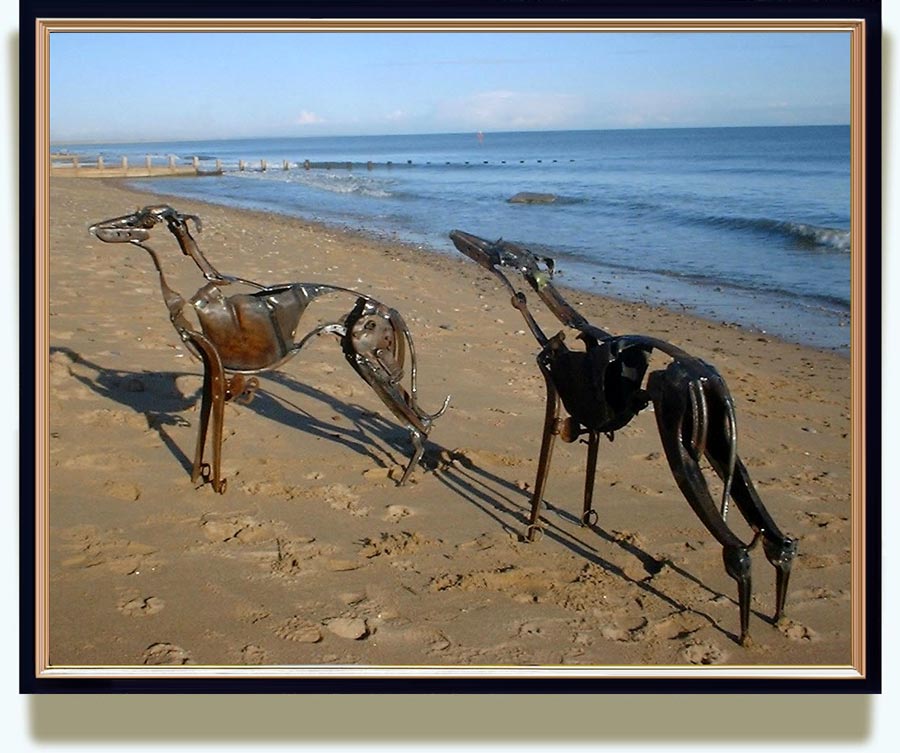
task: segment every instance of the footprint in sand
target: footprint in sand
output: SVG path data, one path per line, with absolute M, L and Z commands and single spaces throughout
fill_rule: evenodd
M 271 616 L 270 612 L 263 609 L 254 609 L 250 608 L 240 613 L 238 619 L 242 622 L 252 625 L 254 625 L 267 619 Z
M 483 467 L 511 467 L 518 466 L 524 463 L 524 459 L 516 456 L 479 449 L 469 448 L 456 448 L 452 450 L 443 450 L 440 454 L 440 462 L 446 466 L 459 466 L 469 469 Z
M 805 569 L 820 569 L 850 564 L 851 560 L 851 553 L 850 549 L 845 549 L 840 554 L 829 553 L 821 555 L 803 552 L 802 548 L 798 556 L 802 563 Z
M 146 430 L 148 427 L 146 415 L 139 412 L 108 409 L 104 408 L 80 413 L 77 420 L 85 425 L 107 427 L 111 425 L 122 426 L 127 426 L 131 428 Z
M 270 522 L 260 522 L 249 516 L 237 514 L 207 514 L 202 517 L 200 521 L 201 528 L 205 536 L 212 542 L 220 542 L 257 543 L 273 539 L 276 534 L 275 526 Z
M 520 637 L 541 637 L 545 635 L 547 625 L 539 620 L 533 620 L 523 623 L 518 627 L 517 634 Z
M 410 508 L 400 505 L 388 505 L 383 519 L 384 521 L 394 523 L 413 514 L 412 510 Z
M 818 640 L 818 635 L 811 629 L 795 621 L 787 620 L 778 625 L 779 631 L 786 637 L 791 640 L 801 642 L 812 642 Z
M 726 653 L 713 643 L 706 641 L 690 641 L 682 650 L 681 655 L 684 660 L 690 664 L 701 665 L 705 665 L 720 664 L 726 659 Z
M 398 629 L 389 626 L 378 630 L 379 643 L 389 645 L 400 643 L 417 650 L 424 650 L 426 654 L 442 653 L 451 647 L 452 642 L 445 634 L 438 629 L 433 627 L 417 625 L 412 625 Z
M 360 496 L 349 487 L 343 484 L 334 484 L 310 490 L 307 496 L 320 496 L 332 509 L 346 511 L 355 517 L 366 517 L 369 513 L 369 508 L 362 505 Z
M 627 627 L 621 624 L 613 623 L 608 624 L 602 627 L 600 631 L 602 636 L 606 639 L 621 642 L 631 642 L 643 640 L 646 634 L 646 629 L 649 624 L 647 618 L 641 618 L 638 624 L 632 627 Z
M 186 650 L 176 645 L 168 643 L 154 643 L 145 650 L 143 654 L 143 664 L 148 665 L 184 665 L 193 663 L 191 656 Z
M 240 663 L 244 665 L 260 665 L 268 663 L 268 655 L 266 651 L 260 647 L 254 644 L 249 644 L 240 649 Z
M 241 486 L 242 490 L 250 496 L 255 496 L 259 495 L 270 498 L 279 498 L 291 500 L 295 499 L 301 491 L 295 486 L 290 485 L 275 481 L 253 481 L 242 483 Z
M 384 468 L 378 467 L 368 469 L 363 472 L 362 475 L 367 481 L 374 482 L 386 482 L 392 478 L 393 468 Z
M 361 618 L 343 617 L 339 617 L 327 621 L 326 625 L 331 632 L 340 637 L 350 640 L 361 640 L 367 638 L 371 633 L 370 629 L 365 620 Z
M 160 611 L 164 608 L 165 604 L 164 600 L 154 596 L 143 598 L 140 597 L 129 599 L 120 604 L 118 608 L 124 614 L 130 616 L 148 616 L 156 613 Z
M 840 530 L 846 527 L 849 523 L 848 517 L 825 512 L 806 512 L 804 515 L 806 522 L 818 528 L 833 530 Z
M 323 637 L 319 625 L 299 616 L 294 616 L 275 628 L 275 633 L 278 637 L 288 640 L 301 643 L 317 643 L 321 641 Z
M 104 490 L 107 495 L 114 499 L 128 502 L 139 501 L 141 494 L 141 489 L 134 484 L 127 482 L 113 480 L 109 480 L 104 485 Z
M 79 470 L 104 471 L 119 470 L 144 464 L 142 460 L 135 456 L 119 452 L 102 452 L 98 453 L 87 453 L 76 456 L 64 462 L 63 467 Z
M 73 555 L 63 560 L 63 567 L 88 569 L 101 566 L 117 574 L 126 575 L 139 574 L 143 571 L 153 570 L 161 564 L 155 556 L 157 549 L 128 540 L 115 539 L 92 529 L 83 531 L 78 529 L 65 535 L 72 542 L 67 544 L 67 548 L 76 550 Z
M 673 614 L 661 620 L 655 621 L 651 629 L 654 636 L 671 640 L 684 640 L 708 624 L 703 617 L 695 613 L 686 611 Z
M 428 539 L 419 533 L 403 531 L 398 534 L 386 533 L 381 533 L 378 540 L 367 538 L 361 541 L 363 547 L 359 554 L 366 558 L 372 558 L 384 555 L 390 557 L 400 555 L 408 555 L 424 547 L 428 547 L 441 542 Z
M 318 544 L 313 537 L 303 537 L 292 541 L 276 539 L 277 550 L 275 558 L 271 565 L 271 571 L 278 574 L 294 576 L 313 572 L 321 559 L 332 554 L 336 551 L 335 547 Z

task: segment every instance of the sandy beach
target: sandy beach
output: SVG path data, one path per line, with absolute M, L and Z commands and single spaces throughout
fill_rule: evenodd
M 50 365 L 49 640 L 51 665 L 357 665 L 470 666 L 849 665 L 851 658 L 850 360 L 691 316 L 574 292 L 566 293 L 588 320 L 614 333 L 645 333 L 673 342 L 718 366 L 736 399 L 740 452 L 771 514 L 800 543 L 784 621 L 773 626 L 774 572 L 756 549 L 750 646 L 739 646 L 736 588 L 723 569 L 720 548 L 690 510 L 671 476 L 650 410 L 601 445 L 596 487 L 597 526 L 579 526 L 586 447 L 558 442 L 546 492 L 543 539 L 523 541 L 544 416 L 544 384 L 533 359 L 538 347 L 496 280 L 463 256 L 433 254 L 276 215 L 243 211 L 134 191 L 103 180 L 53 179 L 50 189 Z M 135 246 L 104 244 L 86 232 L 90 224 L 156 202 L 203 219 L 197 241 L 220 271 L 270 284 L 294 281 L 334 283 L 367 293 L 401 311 L 413 334 L 418 356 L 419 400 L 431 412 L 450 394 L 451 406 L 430 434 L 424 463 L 402 489 L 394 484 L 410 451 L 406 431 L 346 363 L 334 336 L 319 337 L 276 373 L 265 374 L 254 402 L 226 407 L 223 469 L 229 485 L 222 496 L 190 482 L 203 370 L 171 328 L 150 257 Z M 189 297 L 203 280 L 161 226 L 152 238 L 172 287 Z M 300 330 L 353 305 L 347 298 L 307 311 Z M 549 333 L 561 328 L 531 295 L 532 310 Z M 730 519 L 744 539 L 751 537 L 734 510 Z

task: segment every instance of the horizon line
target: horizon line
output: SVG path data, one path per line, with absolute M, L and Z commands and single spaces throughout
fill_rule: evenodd
M 293 139 L 364 138 L 393 138 L 448 135 L 462 135 L 475 133 L 492 134 L 531 133 L 564 133 L 568 132 L 609 131 L 705 130 L 712 129 L 842 127 L 850 127 L 851 123 L 841 123 L 773 124 L 739 125 L 698 125 L 642 126 L 602 128 L 568 128 L 513 130 L 470 130 L 428 131 L 409 133 L 366 133 L 312 134 L 302 135 L 294 134 L 272 135 L 199 137 L 161 137 L 130 139 L 115 138 L 71 139 L 51 138 L 49 144 L 64 144 L 79 146 L 124 144 L 183 143 L 222 141 Z

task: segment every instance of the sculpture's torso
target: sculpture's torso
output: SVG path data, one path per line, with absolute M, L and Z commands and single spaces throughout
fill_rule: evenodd
M 254 293 L 225 296 L 218 285 L 209 283 L 196 292 L 190 302 L 197 314 L 204 334 L 215 346 L 226 369 L 239 372 L 251 372 L 272 367 L 287 356 L 294 346 L 293 340 L 300 318 L 308 303 L 308 298 L 299 285 L 288 285 L 264 290 Z

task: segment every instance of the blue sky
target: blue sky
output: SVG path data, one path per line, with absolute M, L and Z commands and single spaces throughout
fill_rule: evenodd
M 559 129 L 762 125 L 842 124 L 849 123 L 849 32 L 726 32 L 386 33 L 367 31 L 354 33 L 180 33 L 52 33 L 50 48 L 50 129 L 53 142 L 159 140 L 291 136 Z

